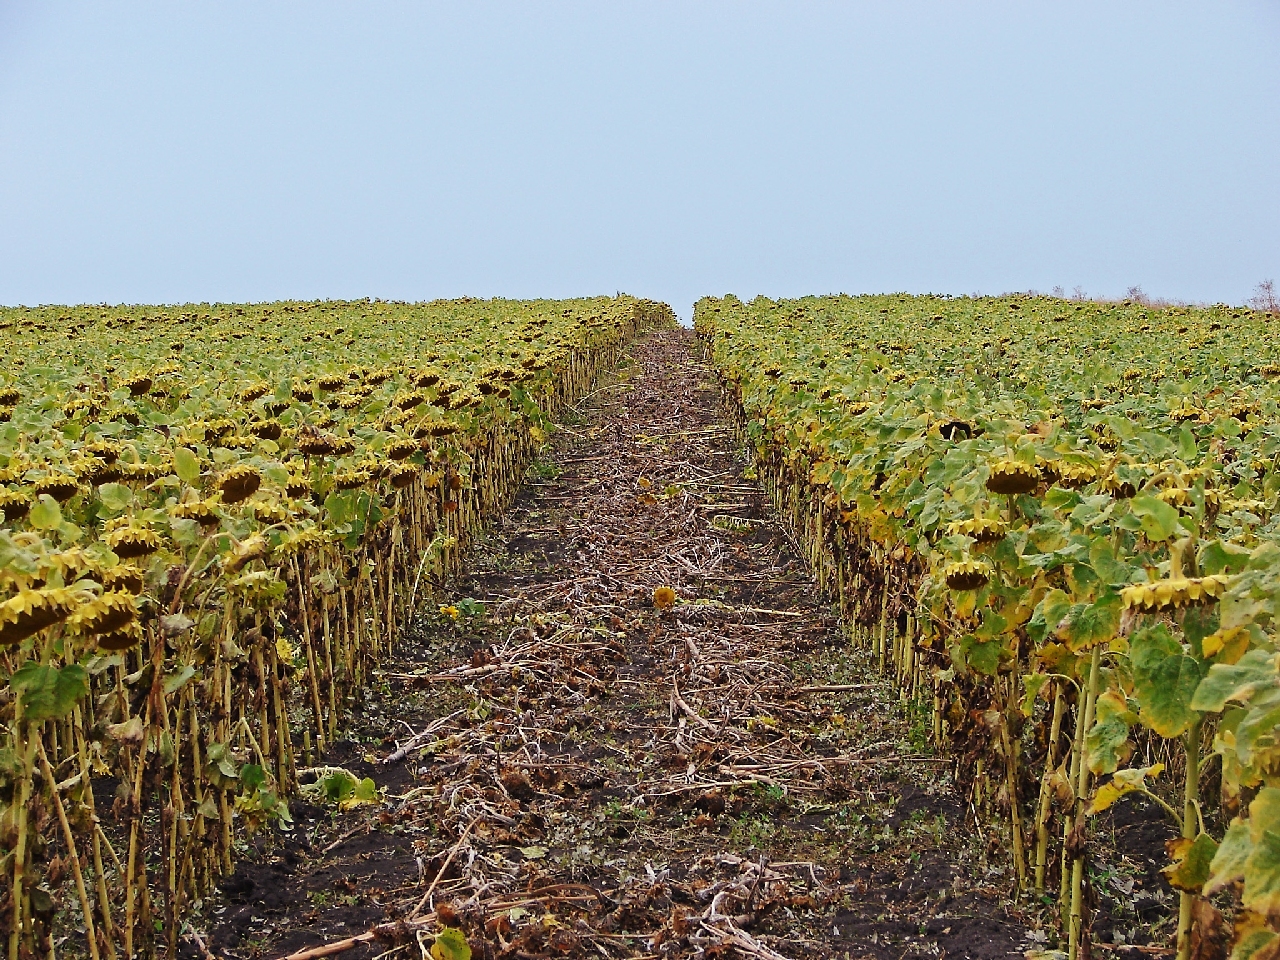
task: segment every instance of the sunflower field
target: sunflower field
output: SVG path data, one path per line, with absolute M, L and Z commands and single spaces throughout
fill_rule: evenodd
M 11 958 L 49 955 L 56 931 L 77 930 L 94 960 L 173 951 L 184 910 L 227 872 L 246 831 L 287 819 L 300 764 L 313 762 L 339 729 L 348 700 L 408 625 L 415 606 L 456 563 L 462 546 L 514 493 L 551 413 L 581 395 L 638 331 L 674 320 L 664 305 L 622 297 L 561 301 L 324 302 L 241 306 L 0 308 L 0 695 L 0 926 Z
M 703 299 L 694 323 L 756 457 L 758 475 L 860 642 L 899 684 L 902 696 L 932 713 L 932 738 L 956 758 L 974 812 L 1002 825 L 1021 889 L 1056 905 L 1072 960 L 1081 949 L 1093 817 L 1134 794 L 1146 796 L 1176 829 L 1164 875 L 1179 893 L 1178 948 L 1181 958 L 1233 925 L 1232 957 L 1273 956 L 1280 942 L 1280 665 L 1276 637 L 1280 607 L 1280 469 L 1280 339 L 1267 315 L 1229 307 L 1168 307 L 1023 296 L 958 298 L 894 295 L 773 300 Z

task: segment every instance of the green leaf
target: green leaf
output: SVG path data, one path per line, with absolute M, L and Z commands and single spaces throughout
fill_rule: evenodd
M 1123 610 L 1123 601 L 1118 593 L 1108 591 L 1091 604 L 1073 604 L 1066 615 L 1057 625 L 1057 633 L 1073 652 L 1091 648 L 1116 636 Z
M 163 690 L 166 695 L 173 695 L 196 675 L 196 669 L 190 665 L 184 665 L 179 669 L 166 675 L 163 681 Z
M 185 447 L 177 447 L 174 451 L 174 457 L 175 471 L 178 477 L 185 483 L 193 485 L 198 481 L 201 473 L 201 465 L 198 456 L 192 451 Z
M 1264 649 L 1249 650 L 1236 664 L 1214 663 L 1198 685 L 1189 705 L 1191 709 L 1203 712 L 1219 712 L 1232 700 L 1247 701 L 1260 689 L 1277 685 L 1277 655 Z
M 1280 834 L 1266 829 L 1256 841 L 1245 865 L 1242 901 L 1245 907 L 1261 913 L 1272 913 L 1280 908 Z
M 1134 681 L 1134 694 L 1140 705 L 1140 719 L 1147 726 L 1166 739 L 1179 736 L 1189 728 L 1199 714 L 1190 706 L 1203 674 L 1203 664 L 1184 653 L 1183 649 L 1163 623 L 1138 630 L 1130 639 L 1130 658 Z
M 252 764 L 245 764 L 240 768 L 239 778 L 245 790 L 251 792 L 255 790 L 267 782 L 267 777 L 265 771 L 260 765 Z
M 62 521 L 61 509 L 57 501 L 48 494 L 40 494 L 37 501 L 30 509 L 28 516 L 28 521 L 33 528 L 40 530 L 50 530 L 59 526 Z
M 84 668 L 74 664 L 59 668 L 28 661 L 11 675 L 9 686 L 18 696 L 23 707 L 23 716 L 27 721 L 36 722 L 68 716 L 78 701 L 88 693 L 88 675 Z
M 120 483 L 105 483 L 98 488 L 99 497 L 104 508 L 113 513 L 120 513 L 128 507 L 133 498 L 132 489 Z
M 1198 894 L 1209 880 L 1211 871 L 1211 864 L 1219 848 L 1217 843 L 1209 835 L 1201 832 L 1193 840 L 1181 839 L 1170 845 L 1175 862 L 1162 870 L 1171 885 L 1178 890 Z
M 1026 717 L 1031 717 L 1034 711 L 1034 704 L 1041 691 L 1050 678 L 1046 674 L 1040 673 L 1033 673 L 1022 677 L 1023 695 L 1020 702 L 1020 712 Z
M 986 676 L 995 676 L 998 671 L 1001 653 L 1004 648 L 1004 644 L 998 640 L 984 642 L 972 635 L 967 635 L 961 639 L 960 646 L 965 662 L 973 671 Z
M 471 960 L 472 953 L 464 933 L 460 929 L 447 927 L 437 934 L 429 953 L 434 960 Z
M 1095 724 L 1086 736 L 1086 753 L 1089 771 L 1098 775 L 1111 773 L 1115 771 L 1129 751 L 1127 742 L 1130 726 L 1134 718 L 1123 699 L 1113 691 L 1108 691 L 1097 699 Z
M 1247 565 L 1250 554 L 1249 550 L 1232 543 L 1219 540 L 1214 540 L 1204 545 L 1199 552 L 1198 563 L 1202 573 L 1209 575 L 1223 573 L 1237 573 L 1244 569 Z
M 1149 495 L 1141 495 L 1133 498 L 1130 502 L 1130 508 L 1133 515 L 1140 519 L 1143 532 L 1151 541 L 1161 541 L 1169 539 L 1177 529 L 1178 513 L 1177 509 Z

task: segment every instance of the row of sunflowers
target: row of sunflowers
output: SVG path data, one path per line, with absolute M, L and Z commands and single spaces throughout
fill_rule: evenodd
M 1233 959 L 1273 955 L 1280 945 L 1280 675 L 1274 622 L 1280 611 L 1280 470 L 1280 345 L 1271 316 L 1242 309 L 1070 301 L 1040 296 L 964 297 L 890 295 L 773 300 L 703 299 L 694 322 L 756 455 L 760 475 L 824 585 L 837 595 L 855 637 L 931 715 L 934 739 L 955 756 L 976 807 L 1003 821 L 1021 890 L 1056 903 L 1070 959 L 1087 952 L 1091 826 L 1105 810 L 1140 795 L 1177 830 L 1164 875 L 1179 892 L 1178 956 L 1208 956 L 1233 917 Z
M 81 938 L 93 960 L 174 952 L 183 915 L 227 871 L 246 830 L 287 818 L 300 762 L 319 756 L 338 733 L 349 699 L 410 623 L 415 605 L 453 568 L 466 541 L 512 496 L 553 412 L 582 394 L 640 330 L 674 320 L 665 305 L 623 296 L 565 301 L 454 300 L 420 304 L 374 301 L 161 307 L 0 308 L 0 512 L 0 928 L 12 959 L 49 954 L 55 937 Z

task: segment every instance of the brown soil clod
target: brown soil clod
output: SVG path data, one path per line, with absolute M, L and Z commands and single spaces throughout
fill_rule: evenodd
M 278 958 L 345 940 L 342 956 L 418 958 L 444 924 L 464 930 L 475 957 L 1019 958 L 1037 943 L 1010 897 L 1014 877 L 967 823 L 946 764 L 930 753 L 923 722 L 879 681 L 849 643 L 754 486 L 689 330 L 663 330 L 635 344 L 619 372 L 573 409 L 514 507 L 476 548 L 468 569 L 373 682 L 355 714 L 351 738 L 324 759 L 377 781 L 384 799 L 348 810 L 296 804 L 294 831 L 266 837 L 192 923 L 215 956 Z

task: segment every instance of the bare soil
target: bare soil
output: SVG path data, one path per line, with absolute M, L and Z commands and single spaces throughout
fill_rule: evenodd
M 618 372 L 567 415 L 514 507 L 476 548 L 469 567 L 367 690 L 345 741 L 324 762 L 376 780 L 383 800 L 342 811 L 331 805 L 294 803 L 294 829 L 261 833 L 215 901 L 204 903 L 183 946 L 186 956 L 279 957 L 378 929 L 343 956 L 422 957 L 443 925 L 462 928 L 475 957 L 1018 958 L 1047 939 L 1012 903 L 1013 880 L 999 840 L 977 830 L 953 787 L 951 765 L 928 748 L 928 716 L 911 708 L 853 651 L 752 479 L 690 331 L 666 329 L 638 342 Z M 676 593 L 669 610 L 655 603 L 656 588 Z

